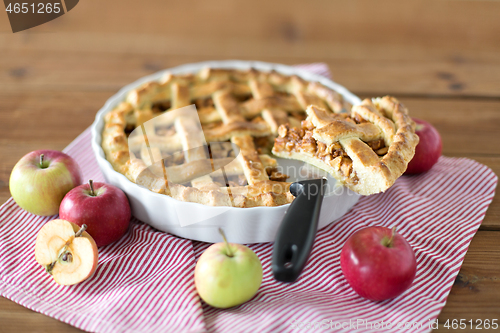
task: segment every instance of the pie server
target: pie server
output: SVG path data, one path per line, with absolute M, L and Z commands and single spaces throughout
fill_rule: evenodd
M 275 279 L 284 282 L 294 282 L 300 275 L 309 257 L 315 237 L 327 181 L 326 177 L 318 177 L 317 172 L 322 171 L 304 164 L 300 170 L 306 172 L 300 172 L 300 178 L 305 180 L 293 182 L 290 186 L 290 193 L 296 197 L 285 214 L 275 238 L 272 261 L 272 268 Z M 201 166 L 189 173 L 189 169 L 180 171 L 175 167 L 167 167 L 164 162 L 168 156 L 154 156 L 154 142 L 150 143 L 148 139 L 148 131 L 155 130 L 157 122 L 161 125 L 162 121 L 169 124 L 175 121 L 175 117 L 182 115 L 188 119 L 197 117 L 196 109 L 181 108 L 172 113 L 156 117 L 137 128 L 130 134 L 129 140 L 140 139 L 146 149 L 149 160 L 148 171 L 162 173 L 165 178 L 165 183 L 183 183 L 202 176 L 210 174 L 220 169 L 228 187 L 229 185 L 228 179 L 224 169 L 240 154 L 237 146 L 227 142 L 211 143 L 206 144 L 203 135 L 197 137 L 196 132 L 202 133 L 200 124 L 193 122 L 192 130 L 193 134 L 192 143 L 195 147 L 182 152 L 183 156 L 189 156 Z M 217 151 L 234 151 L 234 157 L 222 156 L 216 156 Z M 215 147 L 227 145 L 226 149 L 215 149 Z M 176 158 L 174 153 L 171 157 Z M 195 114 L 190 116 L 190 112 Z M 135 152 L 131 151 L 131 156 Z
M 275 279 L 284 282 L 292 282 L 296 281 L 306 264 L 310 254 L 316 235 L 321 208 L 328 182 L 326 177 L 300 181 L 295 182 L 290 185 L 290 193 L 296 197 L 286 212 L 277 233 L 274 244 L 272 258 L 272 271 Z

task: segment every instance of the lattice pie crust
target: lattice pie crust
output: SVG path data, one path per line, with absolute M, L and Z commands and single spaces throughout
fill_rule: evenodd
M 316 82 L 308 82 L 296 76 L 285 76 L 276 72 L 247 71 L 207 68 L 196 74 L 166 75 L 161 81 L 147 83 L 129 93 L 126 100 L 105 116 L 105 127 L 102 134 L 102 147 L 108 160 L 115 170 L 123 174 L 130 180 L 155 192 L 167 195 L 180 200 L 216 206 L 251 207 L 284 205 L 295 199 L 290 193 L 286 175 L 280 172 L 276 160 L 269 155 L 274 142 L 273 153 L 278 156 L 303 160 L 324 169 L 346 186 L 362 194 L 369 194 L 384 191 L 402 174 L 413 155 L 418 138 L 414 133 L 414 125 L 404 107 L 394 98 L 386 97 L 369 101 L 353 108 L 336 92 Z M 174 110 L 196 104 L 197 116 L 177 116 Z M 147 138 L 135 135 L 139 128 L 148 133 Z M 152 126 L 150 120 L 161 115 L 161 119 Z M 239 148 L 239 154 L 228 148 L 232 144 Z M 216 171 L 206 174 L 207 163 Z

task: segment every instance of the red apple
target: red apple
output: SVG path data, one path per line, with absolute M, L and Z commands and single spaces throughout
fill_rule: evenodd
M 430 170 L 434 164 L 436 164 L 442 152 L 442 141 L 438 131 L 429 123 L 420 119 L 412 118 L 417 124 L 416 129 L 416 133 L 419 137 L 420 141 L 416 147 L 415 154 L 413 158 L 410 162 L 405 173 L 406 174 L 416 174 L 425 172 Z
M 416 260 L 414 252 L 407 241 L 393 229 L 379 226 L 377 227 L 369 227 L 359 230 L 349 237 L 342 249 L 340 261 L 342 271 L 347 281 L 357 294 L 370 300 L 380 301 L 396 297 L 404 292 L 413 282 L 416 272 Z
M 57 214 L 59 210 L 59 206 L 66 193 L 76 186 L 82 184 L 82 175 L 79 167 L 75 160 L 66 154 L 59 151 L 51 150 L 38 150 L 29 153 L 20 159 L 14 167 L 10 176 L 9 185 L 10 191 L 13 198 L 18 205 L 29 212 L 38 215 L 47 216 Z
M 89 184 L 81 185 L 68 192 L 61 203 L 59 211 L 60 218 L 71 222 L 80 226 L 87 224 L 87 231 L 94 239 L 98 247 L 104 246 L 114 242 L 121 238 L 127 231 L 131 217 L 131 211 L 128 199 L 124 193 L 118 188 L 112 185 L 98 182 L 94 183 L 90 179 Z

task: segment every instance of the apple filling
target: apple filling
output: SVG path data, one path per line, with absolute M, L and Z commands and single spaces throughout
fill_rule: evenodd
M 171 102 L 168 100 L 164 101 L 160 101 L 155 103 L 153 103 L 151 108 L 154 115 L 156 115 L 166 111 L 167 110 L 171 108 Z
M 274 139 L 274 135 L 270 135 L 272 136 L 254 137 L 254 144 L 256 149 L 259 154 L 269 154 L 271 151 L 273 145 Z
M 214 108 L 214 103 L 212 98 L 211 97 L 208 97 L 204 98 L 194 99 L 194 104 L 196 105 L 197 109 L 198 110 L 206 108 Z
M 352 167 L 352 161 L 342 147 L 338 142 L 328 145 L 313 138 L 313 131 L 314 127 L 307 120 L 302 122 L 302 128 L 293 127 L 291 128 L 287 125 L 280 126 L 279 131 L 279 135 L 275 140 L 274 149 L 277 151 L 299 152 L 321 160 L 327 164 L 334 166 L 338 163 L 338 158 L 340 158 L 340 172 L 351 184 L 357 184 L 359 180 Z M 382 151 L 388 152 L 383 139 L 371 141 L 366 143 L 381 156 Z
M 245 186 L 249 184 L 246 178 L 242 173 L 238 175 L 230 175 L 225 178 L 223 177 L 213 177 L 213 181 L 217 186 L 222 187 L 230 186 L 232 187 Z M 266 172 L 268 176 L 271 181 L 285 182 L 289 177 L 288 175 L 283 173 L 279 171 L 277 167 L 271 166 L 265 168 Z
M 266 171 L 271 181 L 285 182 L 289 177 L 288 175 L 283 173 L 279 171 L 277 167 L 268 167 L 267 166 Z

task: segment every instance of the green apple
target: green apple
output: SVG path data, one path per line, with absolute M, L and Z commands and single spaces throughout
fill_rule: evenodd
M 39 150 L 29 153 L 20 159 L 14 167 L 10 176 L 9 187 L 12 197 L 19 206 L 29 212 L 37 215 L 46 216 L 57 214 L 59 211 L 59 206 L 66 193 L 82 183 L 82 174 L 78 165 L 74 159 L 67 155 L 61 152 L 53 150 Z
M 207 249 L 200 257 L 195 268 L 195 285 L 199 295 L 206 303 L 214 307 L 221 308 L 227 308 L 239 305 L 251 299 L 257 292 L 261 284 L 263 275 L 261 262 L 255 253 L 249 248 L 240 244 L 228 243 L 221 229 L 220 231 L 223 234 L 224 242 L 214 244 Z

